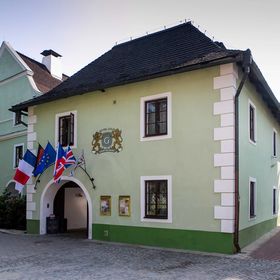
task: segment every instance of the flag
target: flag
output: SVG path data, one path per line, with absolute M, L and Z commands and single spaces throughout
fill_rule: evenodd
M 65 153 L 66 155 L 65 168 L 67 168 L 76 163 L 76 159 L 73 154 L 73 152 L 70 147 L 71 146 L 68 146 Z
M 42 157 L 38 165 L 34 171 L 33 174 L 35 177 L 40 174 L 43 173 L 44 170 L 48 168 L 51 164 L 55 162 L 56 154 L 56 153 L 54 149 L 50 143 L 48 141 L 48 143 L 45 149 Z
M 33 170 L 36 163 L 36 157 L 32 152 L 27 149 L 27 150 L 22 160 L 20 160 L 19 165 L 17 169 L 15 174 L 14 179 L 16 182 L 15 190 L 21 191 L 24 186 L 32 175 Z
M 83 165 L 85 169 L 85 163 L 86 165 L 84 155 L 84 150 L 82 150 L 82 152 L 80 156 L 78 158 L 75 163 L 74 168 L 75 169 L 71 170 L 70 175 L 73 176 L 74 176 L 74 172 L 76 169 L 78 167 Z
M 44 153 L 44 149 L 43 148 L 39 143 L 37 153 L 36 163 L 34 169 L 35 170 L 39 164 L 40 160 L 41 160 Z
M 60 143 L 59 142 L 57 146 L 56 157 L 54 171 L 54 181 L 57 183 L 59 183 L 60 180 L 63 172 L 66 168 L 65 166 L 66 158 L 66 153 L 62 147 Z

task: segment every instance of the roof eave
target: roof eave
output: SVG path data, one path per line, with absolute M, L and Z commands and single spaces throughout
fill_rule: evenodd
M 180 65 L 168 70 L 139 77 L 110 83 L 105 86 L 96 87 L 96 88 L 81 92 L 80 93 L 78 89 L 72 92 L 71 94 L 67 93 L 60 94 L 59 96 L 52 96 L 49 94 L 36 98 L 27 101 L 16 105 L 12 106 L 9 110 L 13 112 L 20 111 L 27 111 L 28 107 L 42 104 L 65 98 L 71 97 L 76 95 L 80 95 L 95 91 L 102 91 L 105 89 L 113 87 L 147 80 L 166 76 L 200 69 L 228 63 L 237 62 L 242 61 L 242 54 L 241 50 L 239 54 L 229 55 L 217 59 L 207 60 L 200 58 L 196 59 L 185 64 Z

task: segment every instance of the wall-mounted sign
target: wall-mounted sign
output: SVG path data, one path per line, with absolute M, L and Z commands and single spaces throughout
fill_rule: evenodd
M 122 142 L 123 140 L 121 134 L 121 130 L 117 129 L 106 128 L 108 129 L 103 129 L 97 132 L 93 135 L 92 147 L 92 151 L 96 154 L 99 154 L 105 152 L 120 152 L 122 149 Z

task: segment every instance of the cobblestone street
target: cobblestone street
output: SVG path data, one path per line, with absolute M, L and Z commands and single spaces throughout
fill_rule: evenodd
M 266 279 L 280 280 L 280 261 L 274 261 L 255 259 L 242 254 L 231 256 L 215 255 L 146 248 L 134 246 L 105 243 L 64 236 L 44 236 L 16 235 L 0 233 L 0 280 L 17 279 L 132 279 L 204 279 L 223 280 Z

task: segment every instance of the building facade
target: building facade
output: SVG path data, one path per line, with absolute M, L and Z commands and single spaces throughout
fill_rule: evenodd
M 67 229 L 86 229 L 88 238 L 119 242 L 214 252 L 234 253 L 277 225 L 278 215 L 278 188 L 279 105 L 252 59 L 249 51 L 228 51 L 221 43 L 213 42 L 189 23 L 186 23 L 115 47 L 103 56 L 90 64 L 45 96 L 13 106 L 12 110 L 16 112 L 28 111 L 29 131 L 32 136 L 27 144 L 36 153 L 37 141 L 43 144 L 60 142 L 65 146 L 69 144 L 77 157 L 84 151 L 85 164 L 75 169 L 73 175 L 67 168 L 59 184 L 52 182 L 53 166 L 49 167 L 41 176 L 27 185 L 27 209 L 28 229 L 30 233 L 45 234 L 47 230 L 46 219 L 53 214 L 67 220 Z
M 8 42 L 3 42 L 0 49 L 0 156 L 1 160 L 0 165 L 1 174 L 0 179 L 0 193 L 7 188 L 11 191 L 14 191 L 14 184 L 13 177 L 19 162 L 27 148 L 27 138 L 28 130 L 24 123 L 27 123 L 27 115 L 17 116 L 8 109 L 14 104 L 27 100 L 45 93 L 59 84 L 67 76 L 54 77 L 45 65 L 34 60 L 14 50 Z M 50 59 L 50 56 L 46 55 L 44 59 Z

